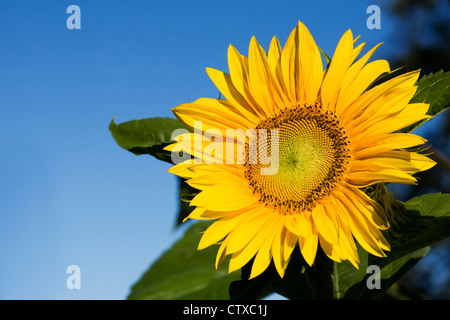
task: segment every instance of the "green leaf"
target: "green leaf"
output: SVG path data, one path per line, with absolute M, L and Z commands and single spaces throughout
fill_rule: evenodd
M 439 194 L 428 194 L 411 199 L 404 204 L 407 211 L 407 216 L 408 220 L 407 225 L 403 224 L 399 235 L 390 240 L 391 250 L 386 258 L 374 258 L 373 262 L 383 266 L 409 253 L 423 248 L 450 237 L 450 194 Z
M 449 237 L 450 237 L 450 194 L 427 194 L 410 200 L 404 204 L 405 209 L 404 216 L 406 223 L 401 223 L 401 227 L 389 241 L 392 250 L 387 253 L 387 257 L 382 258 L 373 256 L 358 246 L 358 252 L 361 262 L 358 270 L 352 266 L 349 262 L 335 263 L 333 279 L 334 285 L 334 297 L 340 299 L 374 299 L 381 298 L 389 288 L 417 263 L 429 250 L 431 245 Z M 368 290 L 367 281 L 371 274 L 367 274 L 367 268 L 371 265 L 377 265 L 381 270 L 381 289 Z
M 156 117 L 154 118 L 150 118 L 125 122 L 120 124 L 116 124 L 113 118 L 109 126 L 109 129 L 113 137 L 119 146 L 137 155 L 148 154 L 155 156 L 157 159 L 172 163 L 171 159 L 170 152 L 162 149 L 172 142 L 172 135 L 175 129 L 186 129 L 177 119 Z
M 228 287 L 231 282 L 240 278 L 239 272 L 235 272 L 228 274 L 225 262 L 217 271 L 214 266 L 214 263 L 218 247 L 212 246 L 200 251 L 196 250 L 202 233 L 211 223 L 209 222 L 200 222 L 191 226 L 185 233 L 182 239 L 178 241 L 153 264 L 150 268 L 132 288 L 131 292 L 127 299 L 136 300 L 184 300 L 213 299 L 217 300 L 224 299 L 229 299 Z
M 358 245 L 358 252 L 361 262 L 359 266 L 359 270 L 355 269 L 348 261 L 334 264 L 334 272 L 333 276 L 334 286 L 334 296 L 338 299 L 350 299 L 354 300 L 369 299 L 379 299 L 383 297 L 388 289 L 416 264 L 421 258 L 427 254 L 430 248 L 426 247 L 402 256 L 388 264 L 378 263 L 373 260 L 374 256 L 369 254 Z M 370 266 L 376 266 L 381 269 L 380 276 L 380 289 L 369 289 L 368 284 L 374 274 L 367 268 Z M 377 258 L 380 259 L 388 259 L 386 258 Z
M 427 217 L 446 218 L 444 217 L 450 218 L 450 194 L 444 193 L 445 194 L 438 193 L 434 194 L 428 194 L 421 196 L 416 197 L 409 200 L 404 204 L 406 208 L 411 211 L 415 211 L 421 215 L 419 216 Z
M 441 71 L 424 76 L 415 84 L 418 86 L 417 91 L 409 103 L 427 103 L 431 104 L 427 113 L 432 117 L 421 121 L 401 130 L 400 132 L 410 132 L 414 130 L 437 115 L 450 108 L 450 72 L 445 72 Z
M 367 273 L 366 272 L 368 266 L 367 261 L 367 257 L 368 253 L 364 250 L 357 244 L 358 252 L 360 263 L 358 270 L 348 261 L 344 261 L 340 263 L 334 262 L 332 279 L 333 283 L 333 295 L 335 299 L 343 299 L 350 288 L 360 283 Z

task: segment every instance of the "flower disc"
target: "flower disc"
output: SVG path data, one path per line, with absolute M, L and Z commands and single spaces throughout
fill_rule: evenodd
M 261 122 L 257 127 L 258 157 L 247 148 L 246 176 L 252 188 L 260 197 L 260 201 L 266 205 L 275 207 L 282 213 L 286 213 L 307 208 L 312 209 L 314 202 L 330 192 L 341 178 L 349 158 L 348 139 L 335 114 L 322 112 L 320 105 L 315 104 L 314 106 L 298 106 L 282 112 L 276 116 Z

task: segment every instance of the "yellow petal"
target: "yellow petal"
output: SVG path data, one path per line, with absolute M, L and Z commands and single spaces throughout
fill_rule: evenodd
M 419 121 L 429 118 L 429 116 L 424 113 L 428 110 L 428 104 L 416 104 L 422 106 L 413 110 L 413 108 L 408 109 L 406 108 L 401 112 L 395 116 L 391 117 L 379 122 L 372 125 L 365 135 L 361 135 L 361 139 L 363 136 L 368 137 L 377 135 L 381 135 L 387 133 L 391 133 L 407 127 Z
M 228 211 L 237 210 L 248 207 L 258 202 L 259 196 L 253 194 L 250 188 L 245 188 L 237 186 L 223 185 L 215 185 L 204 190 L 192 199 L 190 205 L 202 207 L 208 210 L 215 211 Z
M 189 219 L 205 220 L 209 220 L 223 218 L 229 218 L 233 216 L 242 213 L 239 211 L 231 211 L 227 212 L 219 211 L 210 211 L 206 210 L 203 208 L 197 207 L 190 213 L 188 217 L 187 217 L 182 221 L 184 222 Z
M 249 86 L 253 96 L 260 107 L 261 111 L 266 118 L 274 115 L 275 109 L 274 102 L 270 94 L 270 86 L 271 82 L 269 78 L 270 74 L 269 74 L 267 58 L 263 50 L 258 43 L 255 37 L 253 36 L 250 43 L 249 50 Z
M 337 243 L 335 244 L 334 245 L 326 241 L 322 235 L 322 234 L 319 233 L 319 237 L 318 237 L 320 245 L 324 253 L 332 260 L 337 262 L 341 262 L 341 260 L 338 253 L 337 246 L 338 248 Z
M 232 254 L 229 265 L 229 272 L 232 272 L 241 268 L 250 261 L 261 248 L 268 235 L 268 228 L 263 228 L 260 232 L 255 235 L 251 242 L 240 251 Z
M 308 103 L 311 104 L 317 100 L 318 92 L 322 83 L 323 73 L 323 68 L 321 56 L 318 48 L 308 29 L 299 21 L 297 25 L 290 34 L 281 54 L 281 72 L 283 81 L 278 81 L 285 85 L 280 87 L 286 91 L 286 95 L 289 99 L 292 105 Z
M 384 169 L 376 172 L 362 171 L 354 172 L 350 172 L 347 177 L 347 180 L 350 184 L 360 188 L 366 187 L 376 183 L 383 182 L 401 183 L 404 184 L 415 184 L 417 179 L 403 171 L 394 169 Z
M 284 94 L 276 79 L 276 75 L 272 73 L 265 53 L 261 46 L 258 43 L 255 37 L 252 37 L 249 48 L 249 80 L 250 78 L 249 86 L 255 100 L 260 107 L 262 113 L 267 117 L 273 116 L 275 114 L 281 109 L 288 105 L 288 100 Z
M 354 61 L 358 56 L 364 47 L 366 43 L 365 42 L 360 44 L 356 47 L 354 47 L 352 54 L 351 61 Z M 357 39 L 361 36 L 359 35 L 358 37 L 354 39 L 353 44 L 353 46 L 356 45 Z
M 301 100 L 305 103 L 312 104 L 316 101 L 323 77 L 323 66 L 320 52 L 314 40 L 309 31 L 304 24 L 299 21 L 298 24 L 298 39 L 297 48 L 299 63 L 301 69 L 298 74 L 297 87 L 297 99 Z M 305 89 L 300 90 L 301 86 Z
M 218 185 L 227 186 L 237 186 L 241 187 L 246 188 L 248 187 L 248 183 L 244 176 L 240 176 L 232 173 L 229 171 L 223 171 L 217 170 L 214 172 L 203 173 L 198 173 L 193 177 L 186 182 L 193 187 L 200 190 L 204 190 L 212 186 Z
M 382 74 L 390 71 L 389 65 L 386 60 L 377 60 L 368 64 L 360 71 L 356 77 L 345 89 L 341 89 L 338 100 L 337 105 L 337 112 L 341 112 L 340 110 L 345 107 L 349 105 L 361 95 L 367 88 L 370 85 Z
M 331 210 L 325 210 L 324 205 L 319 204 L 312 210 L 312 217 L 315 225 L 320 235 L 321 236 L 330 243 L 334 244 L 338 242 L 338 228 L 334 222 L 335 218 L 331 216 L 334 214 Z
M 389 245 L 380 231 L 374 226 L 366 220 L 364 214 L 361 214 L 357 207 L 345 195 L 337 193 L 336 203 L 340 209 L 340 216 L 345 222 L 345 224 L 362 247 L 371 254 L 382 257 L 387 256 L 382 250 L 389 250 Z
M 299 236 L 305 237 L 309 237 L 312 231 L 312 226 L 310 218 L 309 220 L 310 213 L 306 212 L 303 212 L 299 213 L 295 213 L 288 216 L 286 220 L 286 224 L 285 224 L 289 231 Z
M 297 102 L 296 77 L 295 75 L 298 74 L 298 62 L 296 59 L 296 41 L 298 25 L 290 34 L 285 44 L 281 54 L 281 68 L 283 81 L 287 96 L 294 106 Z
M 352 170 L 357 171 L 369 171 L 374 172 L 386 169 L 397 169 L 409 173 L 413 173 L 430 169 L 436 164 L 433 160 L 423 155 L 417 153 L 402 151 L 388 151 L 374 155 L 370 158 L 362 160 L 355 160 L 352 166 Z
M 339 221 L 339 243 L 335 249 L 341 260 L 349 260 L 358 270 L 359 266 L 359 258 L 356 246 L 352 235 L 349 229 L 346 225 L 345 222 L 339 214 L 337 214 L 337 218 Z M 330 202 L 332 206 L 335 210 L 339 210 L 339 208 L 334 197 L 330 198 Z
M 380 104 L 373 102 L 382 97 L 384 97 L 388 91 L 394 88 L 412 87 L 416 81 L 419 75 L 420 71 L 413 71 L 401 75 L 382 83 L 382 84 L 376 86 L 365 92 L 352 104 L 351 108 L 347 108 L 342 111 L 342 115 L 343 119 L 350 123 L 355 119 L 361 116 L 361 114 L 365 113 L 370 115 L 375 113 L 377 109 L 381 108 Z
M 394 133 L 388 135 L 384 138 L 373 141 L 367 141 L 366 139 L 366 144 L 364 146 L 363 140 L 357 149 L 354 145 L 355 160 L 361 160 L 375 155 L 383 152 L 398 149 L 408 148 L 424 144 L 427 140 L 419 136 L 413 134 L 399 133 Z
M 386 117 L 390 115 L 396 114 L 401 111 L 405 109 L 413 96 L 416 93 L 417 87 L 415 86 L 408 87 L 397 87 L 389 89 L 385 93 L 381 98 L 376 100 L 366 111 L 361 118 L 363 119 L 366 114 L 374 118 Z
M 273 75 L 277 75 L 278 71 L 277 70 L 280 66 L 280 61 L 282 50 L 279 42 L 277 38 L 273 37 L 270 44 L 268 54 L 268 63 L 269 67 L 272 72 Z
M 213 82 L 219 90 L 236 109 L 249 121 L 255 123 L 259 123 L 261 116 L 258 112 L 253 106 L 249 105 L 245 99 L 234 86 L 231 79 L 230 75 L 215 69 L 210 68 L 206 68 L 207 73 Z
M 359 269 L 359 264 L 360 262 L 356 246 L 353 237 L 348 229 L 343 222 L 341 224 L 338 248 L 341 252 L 339 254 L 342 260 L 349 260 L 356 269 Z
M 339 41 L 327 71 L 325 75 L 321 89 L 321 98 L 322 106 L 326 108 L 330 107 L 334 108 L 341 85 L 347 71 L 352 61 L 351 61 L 353 49 L 353 38 L 351 30 L 347 30 Z
M 228 65 L 231 79 L 237 91 L 246 99 L 247 103 L 253 107 L 259 114 L 263 114 L 261 110 L 250 92 L 249 85 L 249 72 L 248 59 L 240 54 L 234 46 L 230 45 L 228 49 Z
M 202 216 L 205 211 L 205 209 L 201 208 L 196 208 L 182 221 L 185 222 L 189 219 L 206 220 L 203 216 Z
M 271 216 L 276 215 L 268 209 L 263 207 L 258 207 L 254 208 L 256 209 L 248 210 L 245 214 L 245 219 L 228 235 L 229 243 L 227 249 L 227 253 L 234 253 L 243 249 L 255 236 L 263 227 L 267 221 Z
M 200 164 L 203 162 L 208 164 L 219 163 L 224 163 L 226 159 L 224 157 L 225 153 L 224 147 L 227 145 L 217 141 L 205 140 L 203 135 L 199 133 L 186 133 L 180 135 L 174 138 L 179 142 L 169 145 L 163 149 L 173 152 L 172 153 L 186 152 L 191 155 L 197 158 L 190 163 L 192 164 Z M 217 132 L 219 136 L 221 132 Z
M 389 222 L 387 218 L 386 214 L 382 206 L 372 199 L 370 197 L 360 190 L 351 186 L 347 186 L 348 190 L 346 192 L 347 196 L 358 209 L 360 213 L 364 214 L 365 218 L 371 223 L 378 228 L 382 230 L 389 228 Z
M 283 244 L 287 229 L 284 226 L 286 218 L 286 215 L 280 215 L 280 225 L 277 229 L 272 244 L 271 250 L 274 263 L 275 267 L 281 278 L 283 278 L 287 265 L 287 260 L 283 256 Z
M 221 263 L 225 260 L 226 256 L 227 255 L 225 251 L 228 243 L 228 241 L 226 237 L 221 244 L 219 248 L 216 256 L 215 265 L 216 270 L 217 270 Z
M 201 250 L 211 245 L 216 243 L 221 240 L 236 227 L 237 224 L 242 220 L 245 215 L 240 214 L 237 215 L 220 219 L 212 224 L 204 233 L 200 241 L 198 246 L 198 250 Z
M 349 92 L 351 91 L 347 88 L 354 83 L 355 79 L 359 74 L 361 70 L 373 54 L 377 48 L 382 44 L 380 43 L 367 52 L 364 56 L 350 66 L 346 73 L 344 78 L 342 82 L 341 89 L 336 106 L 336 110 L 339 114 L 355 99 L 347 99 L 345 92 Z M 361 45 L 354 49 L 358 49 Z
M 269 48 L 268 57 L 268 63 L 271 73 L 277 95 L 275 98 L 278 105 L 278 109 L 288 106 L 292 105 L 288 96 L 287 90 L 284 82 L 283 77 L 281 65 L 281 60 L 282 50 L 279 42 L 277 38 L 273 37 Z M 277 99 L 279 95 L 280 100 Z
M 183 178 L 187 179 L 192 177 L 195 175 L 194 171 L 191 170 L 192 166 L 192 164 L 180 163 L 178 164 L 173 166 L 166 171 L 170 173 L 171 173 Z
M 273 215 L 271 218 L 272 221 L 270 223 L 267 227 L 269 229 L 266 235 L 265 240 L 261 247 L 258 251 L 255 257 L 252 267 L 250 278 L 251 279 L 259 275 L 266 270 L 270 263 L 272 259 L 271 249 L 275 236 L 276 232 L 282 225 L 282 219 L 280 219 L 278 215 Z
M 297 243 L 298 237 L 294 234 L 291 232 L 287 230 L 284 239 L 282 255 L 282 260 L 287 263 Z
M 357 137 L 357 140 L 366 140 L 361 138 L 367 131 L 371 131 L 371 128 L 374 124 L 382 122 L 390 117 L 397 117 L 399 112 L 400 112 L 406 108 L 408 103 L 411 99 L 416 91 L 416 87 L 401 87 L 399 88 L 393 88 L 386 91 L 385 94 L 374 100 L 358 118 L 352 119 L 349 123 L 349 134 Z
M 318 242 L 318 233 L 317 229 L 314 225 L 313 227 L 313 231 L 309 237 L 305 238 L 302 237 L 298 237 L 298 242 L 300 249 L 301 252 L 304 259 L 308 264 L 310 266 L 312 266 L 313 262 L 314 262 L 317 250 Z
M 192 103 L 182 104 L 173 109 L 175 116 L 187 127 L 192 130 L 194 130 L 194 121 L 201 121 L 202 126 L 201 128 L 203 132 L 209 129 L 216 128 L 220 130 L 225 137 L 226 133 L 226 129 L 242 129 L 244 130 L 255 127 L 255 123 L 248 120 L 239 113 L 228 101 L 224 100 L 205 98 L 201 98 Z

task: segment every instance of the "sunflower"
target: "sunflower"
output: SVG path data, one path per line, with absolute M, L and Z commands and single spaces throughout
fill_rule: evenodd
M 207 67 L 207 73 L 225 99 L 201 98 L 191 103 L 180 105 L 173 109 L 174 114 L 191 132 L 179 135 L 167 149 L 175 153 L 181 150 L 194 157 L 171 167 L 168 171 L 186 179 L 187 183 L 200 191 L 189 204 L 196 207 L 187 219 L 215 220 L 203 234 L 197 249 L 219 244 L 215 268 L 230 254 L 229 272 L 240 269 L 254 258 L 250 278 L 258 276 L 273 262 L 279 275 L 283 277 L 293 249 L 298 245 L 305 261 L 312 266 L 319 246 L 328 257 L 337 262 L 348 260 L 358 269 L 359 261 L 355 240 L 370 254 L 384 258 L 391 247 L 381 231 L 390 227 L 384 208 L 367 195 L 363 189 L 379 182 L 413 184 L 418 180 L 411 174 L 432 168 L 435 162 L 410 148 L 422 145 L 426 140 L 416 135 L 397 131 L 427 117 L 428 103 L 409 103 L 415 92 L 419 71 L 408 72 L 375 86 L 374 82 L 382 75 L 391 71 L 386 60 L 368 61 L 379 45 L 358 58 L 365 44 L 357 45 L 350 29 L 341 37 L 330 63 L 324 71 L 320 50 L 308 30 L 300 21 L 291 33 L 282 49 L 277 38 L 273 37 L 267 54 L 254 37 L 250 41 L 248 57 L 242 55 L 230 44 L 228 51 L 229 74 Z

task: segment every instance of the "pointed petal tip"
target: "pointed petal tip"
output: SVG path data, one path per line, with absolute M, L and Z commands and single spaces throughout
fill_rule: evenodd
M 228 56 L 234 53 L 238 53 L 238 51 L 235 47 L 234 45 L 230 44 L 229 45 L 227 51 Z
M 303 23 L 299 20 L 298 19 L 297 27 L 305 27 L 306 28 L 305 24 Z

